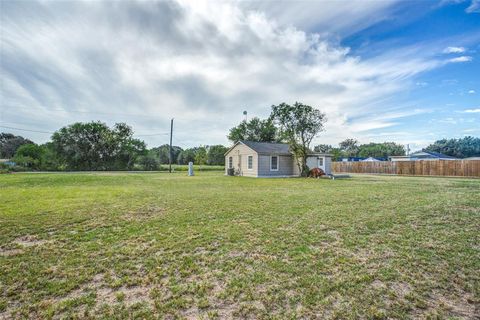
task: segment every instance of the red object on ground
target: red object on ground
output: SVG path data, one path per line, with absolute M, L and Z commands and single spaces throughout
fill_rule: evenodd
M 318 178 L 324 175 L 325 175 L 325 173 L 322 169 L 318 168 L 314 168 L 309 171 L 309 177 Z

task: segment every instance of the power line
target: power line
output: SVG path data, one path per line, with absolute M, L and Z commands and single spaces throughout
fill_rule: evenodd
M 6 126 L 0 126 L 2 128 L 10 129 L 15 130 L 24 131 L 40 133 L 51 134 L 55 133 L 53 132 L 51 132 L 35 130 L 19 128 L 12 127 Z

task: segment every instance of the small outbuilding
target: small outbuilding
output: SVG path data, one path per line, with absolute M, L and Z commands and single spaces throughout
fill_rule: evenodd
M 297 160 L 291 151 L 288 144 L 280 143 L 259 142 L 245 141 L 237 141 L 225 154 L 225 174 L 233 170 L 234 175 L 256 177 L 296 177 L 300 176 L 300 171 L 297 164 Z M 332 155 L 323 153 L 310 153 L 307 157 L 307 166 L 311 169 L 316 168 L 320 168 L 327 174 L 331 174 L 331 163 Z

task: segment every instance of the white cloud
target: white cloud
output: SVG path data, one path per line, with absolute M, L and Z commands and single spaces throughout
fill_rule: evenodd
M 117 2 L 113 5 L 99 2 L 75 2 L 67 9 L 59 2 L 8 2 L 3 4 L 2 39 L 2 77 L 6 85 L 0 89 L 2 105 L 9 106 L 3 120 L 40 124 L 35 128 L 51 131 L 74 121 L 102 120 L 110 123 L 124 121 L 132 125 L 137 132 L 145 134 L 168 131 L 170 118 L 175 117 L 175 140 L 182 145 L 227 143 L 225 136 L 229 129 L 241 120 L 243 110 L 248 110 L 250 116 L 268 116 L 271 104 L 300 101 L 317 107 L 326 112 L 329 120 L 321 140 L 331 144 L 350 136 L 363 137 L 370 130 L 396 126 L 396 119 L 413 114 L 402 110 L 390 99 L 396 94 L 409 88 L 418 74 L 442 66 L 444 62 L 426 54 L 422 48 L 395 48 L 367 59 L 352 55 L 347 47 L 337 44 L 324 34 L 310 33 L 294 26 L 298 21 L 287 23 L 293 13 L 283 8 L 276 19 L 278 3 L 263 2 L 255 4 L 191 1 L 163 2 Z M 372 16 L 384 17 L 392 1 L 371 1 L 359 12 L 344 7 L 344 18 L 338 19 L 342 11 L 321 10 L 309 13 L 312 17 L 307 24 L 340 25 L 330 30 L 346 33 L 348 28 L 373 23 Z M 150 145 L 157 145 L 167 140 L 162 136 L 145 138 Z M 287 7 L 298 5 L 280 2 Z
M 470 5 L 465 11 L 468 13 L 480 13 L 480 0 L 472 0 L 471 4 Z
M 476 93 L 475 90 L 469 90 L 468 93 L 471 94 L 475 94 Z
M 466 113 L 480 113 L 480 108 L 477 108 L 473 109 L 467 109 L 462 112 Z
M 464 47 L 449 47 L 445 48 L 443 52 L 447 54 L 452 53 L 464 53 L 466 51 Z
M 287 26 L 291 25 L 304 30 L 322 30 L 326 34 L 339 34 L 343 36 L 347 36 L 378 22 L 390 18 L 389 12 L 393 9 L 393 5 L 402 1 L 398 0 L 384 0 L 382 1 L 349 1 L 347 6 L 343 1 L 280 1 L 237 1 L 238 5 L 243 9 L 250 11 L 257 11 L 264 12 L 267 19 L 276 21 L 282 26 Z
M 480 13 L 480 0 L 471 0 L 470 4 L 465 10 L 465 12 L 470 13 Z M 447 5 L 452 4 L 458 4 L 466 2 L 470 0 L 441 0 L 439 4 L 439 6 Z
M 474 59 L 470 56 L 462 56 L 454 58 L 447 60 L 452 63 L 467 62 L 471 61 Z

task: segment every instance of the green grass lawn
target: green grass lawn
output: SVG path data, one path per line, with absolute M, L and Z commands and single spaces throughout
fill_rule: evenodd
M 319 319 L 390 318 L 476 318 L 480 312 L 480 179 L 374 176 L 357 176 L 345 180 L 285 179 L 259 179 L 223 176 L 223 172 L 202 172 L 191 178 L 184 173 L 13 174 L 0 176 L 0 318 L 252 318 L 276 319 L 315 318 Z

